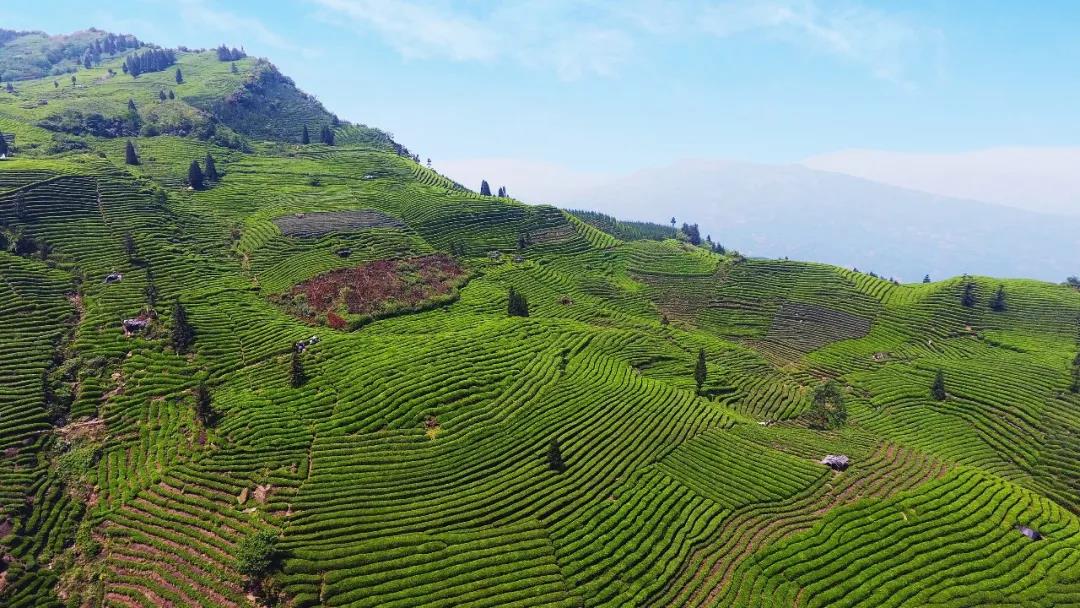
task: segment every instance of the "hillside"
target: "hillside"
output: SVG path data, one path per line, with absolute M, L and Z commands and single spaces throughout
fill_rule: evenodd
M 469 192 L 422 165 L 375 129 L 340 122 L 260 60 L 221 61 L 210 51 L 176 53 L 176 65 L 134 78 L 120 73 L 123 55 L 75 72 L 75 83 L 47 77 L 17 81 L 15 94 L 0 92 L 0 132 L 16 135 L 15 155 L 0 163 L 0 421 L 0 605 L 9 606 L 535 606 L 1066 606 L 1080 597 L 1080 291 L 1055 283 L 979 276 L 904 285 L 827 264 L 723 255 L 675 239 L 657 240 L 656 228 Z M 41 122 L 68 111 L 139 122 L 139 131 L 117 137 L 49 130 Z M 220 178 L 189 189 L 189 166 L 211 155 Z M 222 109 L 239 90 L 268 97 L 233 113 Z M 830 453 L 851 459 L 844 471 L 821 464 Z M 323 126 L 334 130 L 334 146 L 318 142 Z M 129 139 L 139 164 L 124 162 Z M 838 394 L 847 418 L 837 425 Z M 298 144 L 305 125 L 313 143 Z
M 524 174 L 525 167 L 509 167 L 506 174 L 494 169 L 482 175 L 506 181 L 517 194 L 546 193 L 536 199 L 570 209 L 587 208 L 628 219 L 664 222 L 673 215 L 681 222 L 699 223 L 703 232 L 722 239 L 724 245 L 757 256 L 811 259 L 914 282 L 926 275 L 943 278 L 964 273 L 1033 278 L 1056 282 L 1078 273 L 1076 237 L 1080 224 L 1076 216 L 1053 215 L 972 200 L 939 196 L 837 173 L 795 165 L 773 165 L 731 161 L 685 160 L 665 166 L 589 180 L 567 171 L 534 179 Z M 466 175 L 453 175 L 461 181 L 480 183 Z

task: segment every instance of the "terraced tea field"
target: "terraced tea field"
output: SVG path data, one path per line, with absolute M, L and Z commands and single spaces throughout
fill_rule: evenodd
M 14 130 L 27 145 L 0 169 L 0 580 L 0 604 L 7 606 L 564 606 L 1080 606 L 1080 395 L 1071 390 L 1080 344 L 1080 293 L 1063 285 L 979 277 L 905 286 L 829 265 L 718 254 L 655 227 L 476 194 L 429 170 L 373 129 L 340 124 L 335 146 L 297 143 L 302 125 L 316 135 L 329 113 L 314 104 L 273 112 L 254 130 L 252 108 L 231 110 L 221 128 L 244 141 L 163 134 L 132 137 L 141 164 L 125 164 L 123 140 L 81 136 L 81 147 L 58 151 L 38 120 L 64 107 L 112 109 L 155 104 L 169 73 L 109 77 L 121 56 L 80 72 L 86 85 L 54 87 L 51 79 L 21 81 L 18 98 L 0 96 L 0 130 Z M 255 60 L 219 63 L 210 51 L 177 54 L 186 78 L 173 103 L 207 113 L 261 68 Z M 843 425 L 822 429 L 812 424 L 818 388 L 835 380 L 847 411 Z M 222 176 L 202 191 L 186 188 L 187 168 L 210 153 Z M 528 316 L 508 314 L 510 289 L 526 298 Z M 999 284 L 1008 295 L 1005 311 L 988 306 Z M 823 465 L 825 455 L 847 455 L 847 468 Z M 960 302 L 968 279 L 977 297 L 973 307 Z M 945 383 L 942 400 L 931 391 L 939 370 Z M 125 332 L 124 319 L 145 319 L 146 326 Z M 25 101 L 40 97 L 49 105 L 27 110 Z M 186 327 L 191 345 L 177 346 Z

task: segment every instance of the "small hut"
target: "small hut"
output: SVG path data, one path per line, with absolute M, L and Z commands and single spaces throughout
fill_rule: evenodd
M 1041 540 L 1043 537 L 1038 531 L 1023 525 L 1019 525 L 1015 528 L 1022 534 L 1030 539 L 1034 541 Z

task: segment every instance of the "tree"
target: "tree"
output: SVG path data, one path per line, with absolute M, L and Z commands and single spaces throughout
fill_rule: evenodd
M 698 224 L 690 224 L 684 223 L 682 226 L 682 231 L 687 237 L 690 243 L 695 246 L 700 245 L 701 239 Z
M 129 262 L 133 262 L 136 254 L 136 246 L 132 234 L 129 232 L 125 232 L 123 238 L 124 249 Z
M 205 179 L 216 182 L 219 178 L 219 175 L 216 169 L 216 165 L 212 155 L 208 152 L 204 160 L 205 170 Z
M 1065 284 L 1070 287 L 1080 289 L 1080 277 L 1075 276 L 1071 276 L 1066 278 Z
M 1006 309 L 1006 297 L 1004 289 L 1004 286 L 999 284 L 995 293 L 990 302 L 990 308 L 996 312 L 1004 312 Z
M 230 68 L 231 73 L 233 74 L 237 74 L 240 72 L 239 71 L 235 63 L 231 63 Z
M 125 160 L 126 164 L 131 165 L 139 165 L 140 163 L 136 150 L 131 140 L 127 140 L 125 148 Z
M 6 139 L 1 131 L 0 133 L 0 155 L 7 155 L 9 151 Z
M 931 393 L 934 399 L 938 401 L 942 401 L 946 399 L 947 395 L 945 385 L 945 378 L 943 370 L 939 369 L 936 373 L 931 389 Z
M 191 187 L 196 190 L 202 190 L 205 188 L 204 175 L 202 170 L 198 162 L 193 160 L 189 168 L 188 175 L 188 182 Z
M 497 196 L 500 197 L 507 197 L 507 191 L 505 186 L 501 186 L 498 190 L 497 192 Z
M 195 389 L 195 417 L 199 424 L 205 428 L 213 425 L 214 415 L 211 404 L 211 396 L 210 392 L 204 383 L 200 382 Z
M 923 280 L 921 281 L 925 284 L 927 284 L 931 282 L 930 276 L 929 274 L 925 274 Z
M 147 272 L 146 285 L 144 289 L 144 297 L 148 308 L 152 309 L 156 306 L 158 293 L 154 275 L 152 268 L 148 267 Z
M 310 143 L 310 138 L 308 128 L 305 124 L 302 129 L 301 144 L 306 145 Z
M 162 91 L 159 91 L 159 100 L 163 102 L 167 99 L 167 96 L 164 90 L 160 90 Z
M 168 93 L 168 99 L 170 100 L 174 100 L 175 98 L 175 93 L 171 90 L 169 90 Z
M 128 111 L 133 113 L 137 111 L 137 107 L 133 99 L 129 98 L 129 100 L 127 104 L 128 110 Z
M 277 551 L 277 536 L 267 531 L 260 531 L 252 534 L 243 539 L 238 547 L 237 558 L 237 570 L 248 577 L 259 578 L 268 573 L 275 560 Z
M 324 125 L 321 130 L 321 142 L 326 145 L 330 146 L 334 146 L 335 140 L 334 131 L 328 126 Z
M 830 380 L 819 386 L 814 391 L 812 404 L 807 414 L 808 423 L 811 428 L 822 430 L 829 430 L 839 428 L 845 424 L 847 417 L 847 413 L 842 392 L 838 383 L 834 380 Z
M 188 320 L 186 309 L 178 298 L 174 304 L 172 315 L 172 320 L 171 341 L 173 349 L 179 354 L 187 353 L 193 342 L 195 335 L 194 330 Z
M 694 376 L 697 392 L 700 393 L 707 376 L 707 366 L 705 353 L 704 349 L 699 349 L 699 351 L 694 371 Z
M 547 454 L 547 458 L 549 469 L 557 473 L 561 473 L 565 471 L 567 467 L 563 459 L 559 442 L 557 438 L 551 441 Z
M 70 79 L 73 86 L 74 85 L 75 85 L 77 81 L 77 79 L 75 75 L 72 75 Z
M 511 287 L 508 296 L 508 312 L 509 316 L 528 317 L 529 315 L 528 304 L 525 296 Z
M 969 308 L 974 307 L 976 303 L 976 298 L 974 290 L 975 286 L 974 282 L 968 280 L 964 286 L 961 301 L 962 305 Z
M 300 353 L 295 347 L 292 351 L 290 363 L 290 386 L 293 388 L 298 388 L 303 385 L 305 378 Z
M 673 215 L 670 220 L 673 230 L 674 229 L 676 225 L 676 219 Z
M 175 72 L 175 82 L 178 84 L 182 84 L 184 81 L 184 79 L 180 68 L 177 68 Z
M 480 194 L 484 196 L 491 196 L 491 191 L 488 183 L 486 180 L 482 180 L 480 191 Z

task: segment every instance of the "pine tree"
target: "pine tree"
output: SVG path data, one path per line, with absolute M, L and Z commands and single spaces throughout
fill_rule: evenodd
M 179 354 L 186 354 L 193 343 L 195 335 L 194 330 L 188 321 L 186 309 L 182 304 L 178 298 L 173 306 L 172 320 L 171 341 L 173 349 Z
M 156 285 L 154 274 L 152 268 L 148 267 L 147 272 L 146 285 L 144 289 L 144 296 L 146 304 L 149 309 L 154 309 L 157 302 L 158 291 Z
M 182 84 L 184 81 L 182 73 L 180 68 L 177 68 L 175 74 L 175 82 L 178 84 Z
M 931 280 L 929 274 L 926 274 L 924 277 L 922 282 L 925 284 L 927 284 L 931 282 Z
M 300 352 L 294 348 L 292 351 L 290 365 L 290 386 L 293 388 L 298 388 L 303 385 L 305 378 L 301 361 Z
M 159 100 L 163 102 L 167 99 L 167 96 L 164 90 L 160 90 L 162 91 L 159 91 Z
M 308 128 L 305 124 L 302 129 L 301 144 L 306 145 L 310 143 L 310 138 Z
M 333 146 L 334 144 L 334 133 L 332 129 L 328 126 L 324 125 L 321 130 L 321 135 L 320 139 L 322 143 L 326 145 Z
M 70 79 L 70 80 L 73 86 L 74 85 L 77 83 L 77 79 L 75 75 L 72 75 Z M 10 87 L 10 82 L 9 85 Z
M 123 238 L 124 249 L 129 262 L 134 262 L 136 255 L 136 246 L 132 234 L 129 232 L 125 232 Z
M 205 188 L 204 175 L 198 162 L 193 160 L 189 168 L 188 177 L 188 182 L 191 187 L 196 190 L 202 190 Z
M 697 392 L 700 393 L 707 376 L 707 368 L 706 357 L 704 349 L 699 349 L 699 352 L 694 371 L 694 376 Z
M 547 458 L 549 469 L 557 473 L 561 473 L 565 471 L 567 467 L 561 453 L 560 445 L 558 439 L 553 439 L 550 444 L 547 454 Z
M 509 316 L 528 317 L 529 315 L 528 305 L 525 296 L 511 287 L 508 296 L 508 312 Z
M 210 392 L 204 383 L 200 382 L 195 389 L 195 417 L 199 424 L 205 428 L 212 426 L 214 416 L 211 404 L 212 400 Z
M 125 148 L 125 160 L 126 164 L 131 165 L 139 165 L 140 163 L 137 153 L 133 144 L 130 140 L 127 140 Z
M 482 180 L 480 190 L 480 194 L 484 196 L 491 196 L 491 191 L 488 183 L 486 180 Z
M 946 399 L 947 395 L 945 387 L 945 379 L 943 371 L 939 369 L 936 373 L 931 389 L 931 393 L 934 399 L 938 401 L 942 401 Z
M 215 162 L 211 154 L 207 153 L 204 160 L 205 170 L 205 177 L 207 180 L 215 182 L 219 180 L 219 175 L 217 171 Z
M 174 100 L 175 98 L 175 94 L 171 89 L 168 93 L 168 99 L 170 100 Z
M 0 155 L 7 155 L 9 151 L 6 139 L 1 131 L 0 133 Z
M 1006 296 L 1003 285 L 999 285 L 990 303 L 990 308 L 996 312 L 1004 312 L 1006 309 Z
M 127 103 L 128 111 L 132 113 L 138 112 L 137 111 L 137 107 L 133 99 L 129 98 L 128 105 Z
M 962 306 L 970 308 L 976 305 L 976 299 L 974 291 L 975 286 L 972 281 L 968 280 L 964 286 L 961 301 Z

